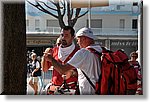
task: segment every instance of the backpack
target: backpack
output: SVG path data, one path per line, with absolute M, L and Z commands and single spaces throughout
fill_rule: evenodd
M 101 65 L 101 75 L 99 76 L 99 80 L 100 81 L 96 82 L 96 86 L 91 85 L 96 89 L 96 94 L 107 95 L 123 95 L 127 94 L 128 86 L 129 85 L 137 83 L 137 77 L 136 72 L 133 66 L 130 65 L 128 61 L 128 57 L 122 50 L 118 50 L 114 52 L 110 51 L 106 51 L 102 53 L 102 55 L 100 54 L 95 50 L 91 48 L 88 48 L 89 51 L 93 53 L 97 56 L 99 56 Z

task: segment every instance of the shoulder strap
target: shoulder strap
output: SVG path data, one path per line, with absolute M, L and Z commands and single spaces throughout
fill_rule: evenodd
M 98 84 L 98 89 L 96 89 L 96 88 L 87 75 L 81 70 L 82 72 L 85 76 L 91 85 L 95 90 L 97 94 L 100 94 L 100 90 L 99 92 L 101 85 L 102 84 Z M 88 50 L 92 53 L 96 55 L 99 59 L 100 62 L 101 60 L 102 53 L 99 52 L 92 48 L 85 48 Z M 102 74 L 99 75 L 98 83 L 102 82 L 101 81 Z M 101 65 L 102 67 L 102 62 Z M 101 73 L 102 73 L 102 72 L 101 71 Z
M 84 75 L 87 79 L 91 86 L 96 90 L 95 86 L 91 81 L 89 77 L 85 74 L 83 70 L 81 70 Z
M 71 60 L 69 59 L 73 57 L 73 55 L 80 49 L 77 47 L 75 47 L 73 51 L 71 53 L 66 59 L 64 62 L 65 63 L 69 60 Z
M 93 53 L 98 57 L 100 58 L 102 54 L 102 53 L 99 52 L 92 48 L 85 48 L 88 50 L 92 53 Z

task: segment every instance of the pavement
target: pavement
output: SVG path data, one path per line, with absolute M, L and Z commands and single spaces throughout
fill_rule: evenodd
M 38 91 L 39 93 L 38 93 L 39 96 L 40 94 L 46 94 L 44 92 L 40 91 L 40 90 L 44 89 L 45 86 L 50 82 L 51 79 L 51 75 L 52 75 L 50 70 L 48 72 L 45 73 L 42 73 L 42 84 L 38 83 Z M 29 83 L 29 79 L 30 78 L 29 75 L 27 74 L 27 95 L 34 95 L 34 91 L 31 86 L 28 84 Z M 43 84 L 43 85 L 42 85 Z

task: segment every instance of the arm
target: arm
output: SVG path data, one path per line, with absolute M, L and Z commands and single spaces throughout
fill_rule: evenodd
M 39 70 L 39 68 L 37 68 L 33 70 L 32 75 L 33 76 L 35 72 Z
M 41 64 L 42 70 L 45 72 L 47 72 L 51 65 L 51 62 L 46 61 L 44 58 L 45 57 L 42 57 Z M 44 51 L 47 53 L 52 53 L 52 48 L 48 48 Z
M 50 66 L 51 63 L 47 61 L 43 58 L 42 59 L 41 64 L 42 70 L 43 72 L 47 72 L 51 65 Z M 49 63 L 50 63 L 50 64 L 49 65 Z
M 74 67 L 69 64 L 67 64 L 63 65 L 55 60 L 50 53 L 45 53 L 44 56 L 44 60 L 47 60 L 45 61 L 51 62 L 54 67 L 60 74 L 64 74 L 68 71 L 74 68 Z

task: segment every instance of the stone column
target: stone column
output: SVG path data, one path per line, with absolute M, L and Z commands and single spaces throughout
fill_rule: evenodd
M 106 39 L 105 42 L 105 47 L 109 49 L 110 49 L 111 45 L 110 47 L 110 39 Z

